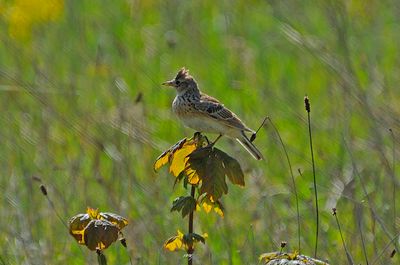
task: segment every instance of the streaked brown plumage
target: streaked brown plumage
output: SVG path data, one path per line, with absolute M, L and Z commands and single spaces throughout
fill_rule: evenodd
M 246 132 L 254 133 L 254 131 L 247 127 L 232 111 L 227 108 L 216 99 L 201 92 L 198 87 L 197 83 L 184 67 L 178 73 L 174 79 L 163 83 L 163 85 L 171 86 L 175 88 L 177 92 L 177 95 L 174 100 L 172 106 L 174 112 L 185 125 L 200 132 L 215 133 L 229 136 L 238 140 L 243 146 L 254 158 L 258 160 L 262 159 L 262 155 L 259 151 L 248 138 L 245 133 Z

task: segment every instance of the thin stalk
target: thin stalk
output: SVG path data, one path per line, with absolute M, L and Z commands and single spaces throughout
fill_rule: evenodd
M 361 211 L 361 206 L 362 205 L 358 204 L 356 206 L 357 224 L 360 236 L 361 237 L 362 247 L 363 252 L 366 263 L 366 265 L 369 265 L 368 259 L 366 251 L 365 241 L 364 236 L 362 230 L 362 224 L 361 220 L 362 216 Z
M 101 265 L 107 265 L 107 263 L 106 256 L 101 252 L 103 251 L 98 250 L 96 251 L 97 255 L 98 264 Z
M 336 208 L 333 208 L 332 210 L 332 214 L 336 217 L 335 218 L 339 231 L 339 233 L 341 238 L 342 244 L 344 248 L 348 262 L 351 265 L 355 264 L 350 253 L 347 248 L 343 237 L 341 228 L 338 217 L 337 218 L 337 213 Z
M 188 247 L 187 253 L 188 255 L 188 265 L 192 265 L 194 248 L 192 242 Z M 193 233 L 193 227 L 194 211 L 191 211 L 189 215 L 188 233 L 191 234 Z M 192 185 L 191 188 L 191 197 L 195 198 L 195 185 Z
M 397 184 L 396 181 L 395 163 L 396 159 L 395 152 L 395 139 L 394 134 L 392 129 L 389 129 L 391 135 L 392 141 L 392 160 L 393 158 L 392 165 L 392 174 L 393 188 L 392 192 L 393 208 L 393 225 L 394 233 L 397 234 L 396 219 L 397 215 L 396 210 L 396 188 Z
M 297 223 L 298 245 L 298 250 L 300 254 L 301 252 L 301 244 L 300 237 L 301 239 L 300 221 L 299 206 L 297 189 L 293 172 L 291 164 L 286 148 L 282 139 L 279 132 L 270 118 L 271 117 L 267 117 L 271 125 L 274 129 L 276 133 L 277 134 L 283 149 L 289 166 L 289 171 L 290 171 L 293 188 L 293 189 L 295 196 L 296 203 Z
M 127 245 L 126 240 L 121 231 L 120 232 L 120 238 L 121 236 L 120 242 L 125 249 L 129 258 L 130 264 L 133 265 L 132 258 L 127 248 Z
M 400 235 L 400 233 L 397 234 L 392 238 L 391 239 L 382 250 L 381 253 L 379 253 L 371 263 L 371 265 L 375 265 L 378 261 L 387 251 L 390 246 L 394 244 L 397 239 Z
M 57 210 L 53 202 L 49 196 L 48 193 L 46 186 L 44 185 L 39 177 L 35 177 L 34 175 L 33 179 L 38 182 L 40 183 L 40 185 L 39 187 L 41 192 L 48 202 L 51 208 L 51 209 L 55 214 L 59 220 L 64 226 L 67 230 L 68 231 L 69 231 L 69 227 L 68 225 L 61 216 L 59 212 Z M 84 254 L 81 248 L 80 247 L 79 250 L 80 251 L 83 256 Z
M 311 125 L 310 110 L 310 104 L 309 99 L 306 95 L 304 99 L 305 104 L 305 108 L 307 112 L 308 124 L 309 139 L 310 145 L 310 150 L 312 161 L 313 178 L 314 192 L 315 199 L 316 215 L 316 236 L 314 254 L 315 259 L 317 256 L 318 243 L 319 231 L 319 214 L 318 197 L 316 179 L 315 165 L 313 148 L 312 139 Z
M 369 208 L 370 211 L 375 220 L 378 222 L 381 227 L 383 232 L 385 233 L 388 238 L 392 238 L 392 235 L 387 228 L 383 220 L 377 213 L 375 210 L 374 206 L 365 186 L 364 182 L 363 182 L 359 171 L 355 163 L 355 161 L 352 153 L 346 141 L 344 141 L 344 144 L 349 154 L 353 169 L 353 170 L 359 181 L 361 185 L 362 190 L 367 201 Z M 394 242 L 394 246 L 397 252 L 399 252 L 399 250 L 396 244 Z
M 42 184 L 40 185 L 40 189 L 42 193 L 46 198 L 51 208 L 56 215 L 60 222 L 68 229 L 69 229 L 68 225 L 67 224 L 61 216 L 57 210 L 52 200 L 49 198 L 46 187 Z

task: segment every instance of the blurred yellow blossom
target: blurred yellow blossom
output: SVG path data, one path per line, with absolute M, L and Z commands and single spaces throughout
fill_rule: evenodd
M 10 1 L 7 5 L 2 7 L 5 19 L 8 23 L 9 29 L 9 35 L 14 38 L 20 40 L 26 40 L 30 38 L 33 28 L 38 25 L 49 22 L 55 21 L 61 17 L 64 7 L 64 0 L 13 0 L 15 1 Z

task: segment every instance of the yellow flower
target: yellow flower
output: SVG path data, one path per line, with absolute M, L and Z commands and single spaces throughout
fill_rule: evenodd
M 61 17 L 64 7 L 64 0 L 16 0 L 10 2 L 4 9 L 5 18 L 8 23 L 9 29 L 9 35 L 14 38 L 20 40 L 28 40 L 31 36 L 32 30 L 35 26 L 46 23 L 55 21 Z

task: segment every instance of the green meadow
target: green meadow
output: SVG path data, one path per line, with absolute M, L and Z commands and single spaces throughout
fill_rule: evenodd
M 400 55 L 400 2 L 395 0 L 253 1 L 191 1 L 121 0 L 117 1 L 73 0 L 4 0 L 0 5 L 0 264 L 97 264 L 96 253 L 77 243 L 66 227 L 70 218 L 89 207 L 118 214 L 128 219 L 129 224 L 122 230 L 127 242 L 127 249 L 117 241 L 103 252 L 110 264 L 188 264 L 184 251 L 168 252 L 162 244 L 178 231 L 187 232 L 188 217 L 183 219 L 180 213 L 170 211 L 175 198 L 189 193 L 164 167 L 155 173 L 153 166 L 158 156 L 181 139 L 193 136 L 194 131 L 183 126 L 170 110 L 175 90 L 160 84 L 174 77 L 180 68 L 186 67 L 197 81 L 202 91 L 220 100 L 255 131 L 266 117 L 270 117 L 258 133 L 254 143 L 264 155 L 264 160 L 256 161 L 234 140 L 224 137 L 215 146 L 239 161 L 245 176 L 245 188 L 228 183 L 229 192 L 221 200 L 225 210 L 223 218 L 214 212 L 194 211 L 194 232 L 208 235 L 205 244 L 196 244 L 193 263 L 222 265 L 259 264 L 259 256 L 266 252 L 280 251 L 282 241 L 288 242 L 284 250 L 314 256 L 316 240 L 316 216 L 309 126 L 303 98 L 308 95 L 311 105 L 310 117 L 319 213 L 318 258 L 334 265 L 349 264 L 351 259 L 357 264 L 400 264 L 399 242 L 400 222 Z M 40 184 L 47 189 L 47 197 L 41 193 Z M 337 209 L 337 220 L 332 214 L 332 207 Z M 210 140 L 218 135 L 208 134 Z

